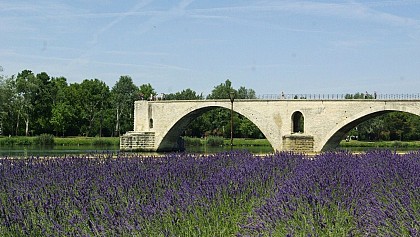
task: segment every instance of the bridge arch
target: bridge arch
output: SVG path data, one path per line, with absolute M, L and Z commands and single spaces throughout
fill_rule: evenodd
M 405 107 L 395 108 L 389 107 L 389 108 L 378 106 L 379 107 L 370 108 L 346 119 L 340 122 L 328 133 L 324 139 L 320 144 L 321 151 L 324 151 L 336 148 L 350 130 L 355 127 L 359 124 L 366 121 L 371 119 L 388 113 L 395 112 L 404 112 L 420 116 L 420 112 L 418 108 L 410 107 Z
M 219 108 L 230 109 L 230 103 L 219 103 L 214 105 L 200 105 L 193 108 L 190 108 L 182 113 L 179 113 L 176 117 L 174 116 L 173 120 L 174 122 L 169 125 L 167 131 L 164 135 L 158 146 L 158 151 L 168 151 L 179 150 L 183 146 L 182 141 L 180 137 L 185 130 L 192 121 L 208 111 L 213 110 Z M 248 112 L 250 111 L 243 110 L 239 107 L 235 109 L 235 105 L 233 111 L 245 117 L 257 126 L 270 143 L 272 147 L 272 143 L 270 141 L 270 134 L 262 127 L 257 123 L 259 123 L 258 119 L 254 119 L 257 118 Z

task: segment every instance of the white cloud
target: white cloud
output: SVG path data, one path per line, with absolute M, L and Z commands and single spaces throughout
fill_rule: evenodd
M 378 11 L 371 8 L 370 6 L 378 6 L 380 2 L 376 4 L 368 4 L 353 2 L 332 3 L 308 1 L 273 1 L 269 2 L 265 1 L 264 2 L 248 5 L 225 7 L 216 8 L 198 9 L 190 10 L 192 18 L 198 16 L 202 17 L 226 19 L 226 15 L 231 16 L 237 14 L 250 14 L 258 12 L 281 12 L 299 14 L 321 16 L 333 16 L 339 18 L 348 18 L 360 20 L 374 21 L 378 23 L 409 26 L 419 26 L 419 20 Z M 384 1 L 388 4 L 398 5 L 400 1 Z M 419 1 L 402 1 L 406 4 L 419 4 Z M 385 3 L 380 5 L 384 6 Z M 221 17 L 222 14 L 225 17 Z

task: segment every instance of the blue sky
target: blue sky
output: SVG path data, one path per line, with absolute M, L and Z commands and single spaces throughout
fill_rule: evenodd
M 189 88 L 199 93 L 208 94 L 216 86 L 228 79 L 232 81 L 234 88 L 244 87 L 253 89 L 259 94 L 302 93 L 353 93 L 357 92 L 398 93 L 420 93 L 420 0 L 334 1 L 272 1 L 168 0 L 113 1 L 109 0 L 73 0 L 69 1 L 51 0 L 0 0 L 0 64 L 3 68 L 2 74 L 11 76 L 25 69 L 38 73 L 44 71 L 53 77 L 64 76 L 71 83 L 96 78 L 102 80 L 112 87 L 121 75 L 130 75 L 138 86 L 149 82 L 157 92 L 172 93 Z

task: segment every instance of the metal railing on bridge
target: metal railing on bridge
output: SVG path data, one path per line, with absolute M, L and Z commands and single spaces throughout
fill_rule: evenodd
M 345 94 L 296 94 L 293 93 L 289 94 L 266 94 L 258 95 L 253 98 L 242 98 L 238 97 L 235 99 L 249 99 L 253 100 L 257 99 L 264 100 L 321 100 L 353 100 L 366 99 L 375 100 L 373 99 L 382 100 L 420 100 L 420 93 L 395 94 L 377 94 L 375 93 L 371 94 L 367 93 Z M 165 94 L 154 97 L 149 100 L 179 100 L 177 99 L 172 99 L 166 98 Z M 202 96 L 200 100 L 206 100 L 207 96 Z
M 410 94 L 265 94 L 257 96 L 257 99 L 266 100 L 283 100 L 281 99 L 288 100 L 296 99 L 305 100 L 334 100 L 357 99 L 367 99 L 390 100 L 420 100 L 420 93 L 414 93 Z

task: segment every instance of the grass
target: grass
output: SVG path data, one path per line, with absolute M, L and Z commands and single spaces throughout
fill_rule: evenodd
M 119 144 L 119 137 L 69 137 L 61 138 L 57 137 L 56 139 L 55 137 L 55 145 L 71 146 L 78 145 L 82 145 L 87 146 L 91 145 L 94 146 L 109 145 L 113 145 L 118 146 Z
M 420 141 L 378 141 L 372 142 L 364 141 L 352 140 L 348 142 L 344 141 L 340 142 L 340 147 L 359 147 L 378 148 L 420 148 Z
M 420 141 L 379 141 L 373 142 L 352 140 L 348 142 L 343 140 L 339 145 L 341 147 L 356 147 L 379 148 L 420 148 Z M 233 138 L 233 144 L 235 147 L 258 146 L 271 146 L 267 139 L 261 139 L 239 138 Z M 184 137 L 184 139 L 189 141 L 194 140 L 190 143 L 187 142 L 186 144 L 198 145 L 202 145 L 206 144 L 206 140 L 202 138 L 196 138 Z M 223 144 L 225 146 L 230 146 L 230 139 L 225 138 Z
M 220 145 L 223 144 L 223 146 L 230 146 L 230 141 L 231 143 L 230 137 L 229 139 L 218 137 L 199 138 L 185 137 L 184 137 L 187 147 L 188 145 L 193 146 L 198 146 L 200 145 L 209 144 L 210 140 L 216 140 L 216 138 L 224 139 L 222 140 L 224 141 L 218 141 L 213 143 Z M 267 139 L 260 139 L 240 138 L 234 138 L 233 140 L 233 144 L 235 147 L 252 146 L 271 146 Z
M 59 137 L 54 137 L 54 145 L 67 146 L 119 146 L 119 137 L 63 137 L 65 138 Z M 0 146 L 15 146 L 13 145 L 22 146 L 26 146 L 37 145 L 39 142 L 39 137 L 37 136 L 30 137 L 20 136 L 6 137 L 8 136 L 0 136 Z

